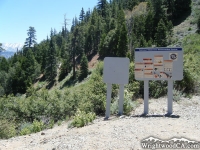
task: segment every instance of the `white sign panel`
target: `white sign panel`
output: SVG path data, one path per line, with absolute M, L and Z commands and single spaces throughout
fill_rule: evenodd
M 183 78 L 183 53 L 182 48 L 136 48 L 135 51 L 135 79 L 138 80 L 182 80 Z
M 103 78 L 103 80 L 105 83 L 116 84 L 128 84 L 129 78 L 129 66 L 130 62 L 128 58 L 112 57 L 106 57 L 104 60 Z

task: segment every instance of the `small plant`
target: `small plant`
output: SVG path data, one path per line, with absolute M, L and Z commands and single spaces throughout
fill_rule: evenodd
M 59 126 L 63 123 L 62 122 L 60 119 L 58 122 L 58 126 Z
M 113 103 L 111 103 L 110 113 L 113 114 L 117 114 L 118 112 L 118 107 L 119 109 L 118 104 L 118 100 L 117 97 Z
M 9 122 L 9 121 L 5 119 L 1 120 L 3 119 L 0 119 L 0 137 L 1 139 L 5 138 L 7 138 L 5 139 L 10 138 L 16 135 L 16 133 L 15 126 L 13 122 Z
M 32 124 L 27 122 L 28 123 L 25 123 L 21 125 L 19 135 L 25 135 L 33 133 L 32 132 Z
M 50 121 L 48 125 L 48 128 L 52 129 L 54 126 L 54 120 L 52 119 L 50 119 Z
M 192 30 L 191 27 L 187 30 L 190 31 Z
M 34 133 L 42 131 L 44 127 L 44 125 L 42 121 L 37 121 L 35 118 L 32 124 L 32 132 L 34 132 Z
M 96 117 L 95 113 L 91 112 L 87 113 L 83 111 L 77 110 L 77 111 L 73 120 L 71 124 L 73 125 L 71 126 L 78 127 L 82 127 L 86 125 L 90 122 L 92 122 L 95 118 Z
M 173 92 L 173 100 L 177 102 L 181 100 L 181 97 L 185 97 L 185 94 L 180 91 L 174 89 Z
M 31 130 L 28 128 L 23 128 L 20 132 L 21 137 L 23 135 L 31 134 Z
M 126 96 L 125 96 L 124 100 L 123 109 L 123 114 L 128 115 L 130 115 L 131 111 L 132 111 L 136 108 L 137 104 L 137 103 L 132 101 L 130 97 Z

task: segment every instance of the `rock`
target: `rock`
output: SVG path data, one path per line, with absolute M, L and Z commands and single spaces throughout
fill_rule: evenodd
M 125 118 L 125 116 L 123 115 L 119 117 L 120 119 Z
M 44 131 L 43 133 L 42 131 L 41 135 L 45 135 Z

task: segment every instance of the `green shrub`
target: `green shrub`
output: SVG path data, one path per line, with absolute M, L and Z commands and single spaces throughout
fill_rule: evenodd
M 167 81 L 150 81 L 149 84 L 149 97 L 157 98 L 163 96 L 167 94 Z
M 175 88 L 180 91 L 183 91 L 185 93 L 194 93 L 196 91 L 195 88 L 196 87 L 198 83 L 195 78 L 195 76 L 191 74 L 191 72 L 187 69 L 184 68 L 183 73 L 183 80 L 179 81 L 176 81 L 175 84 Z
M 132 99 L 135 99 L 139 97 L 140 95 L 139 91 L 140 93 L 140 82 L 136 81 L 135 81 L 133 82 L 132 82 L 127 85 L 126 84 L 127 92 L 128 90 L 129 94 L 133 94 L 131 95 Z
M 15 129 L 16 127 L 13 121 L 9 121 L 5 119 L 0 119 L 0 139 L 2 139 L 6 138 L 7 139 L 15 136 L 16 134 L 16 130 Z
M 186 95 L 182 92 L 174 89 L 173 92 L 173 100 L 177 102 L 182 98 L 180 97 L 184 97 Z
M 116 99 L 111 103 L 110 112 L 110 113 L 114 115 L 114 114 L 118 114 L 119 105 L 118 102 L 118 98 L 114 98 Z
M 91 113 L 87 113 L 83 111 L 77 110 L 77 111 L 71 124 L 73 125 L 71 126 L 78 127 L 82 127 L 86 125 L 90 122 L 92 122 L 95 118 L 96 117 L 95 113 L 89 112 Z
M 25 135 L 38 132 L 42 131 L 44 129 L 44 125 L 42 121 L 37 121 L 35 118 L 32 124 L 30 123 L 26 123 L 21 125 L 21 129 L 19 134 L 21 135 Z
M 54 126 L 54 120 L 52 119 L 50 119 L 50 121 L 48 125 L 48 128 L 52 129 Z
M 23 135 L 31 134 L 31 130 L 28 128 L 23 128 L 20 132 L 21 137 Z
M 32 124 L 32 132 L 34 132 L 34 133 L 42 131 L 44 129 L 44 125 L 42 121 L 37 121 L 35 118 Z
M 199 34 L 200 32 L 200 14 L 199 14 L 197 22 L 197 27 Z
M 62 122 L 60 119 L 58 122 L 58 126 L 59 126 L 63 123 Z
M 131 111 L 133 111 L 137 106 L 137 105 L 136 101 L 132 101 L 131 96 L 133 94 L 126 94 L 124 97 L 123 112 L 124 115 L 130 115 Z
M 125 90 L 124 100 L 123 107 L 123 114 L 126 115 L 130 115 L 131 111 L 133 111 L 137 106 L 137 102 L 132 100 L 132 96 L 133 94 L 128 92 L 128 91 Z M 119 97 L 116 97 L 113 103 L 111 103 L 111 107 L 110 110 L 111 114 L 118 114 L 119 108 Z
M 96 74 L 103 75 L 103 70 L 104 64 L 101 60 L 97 65 L 93 73 Z

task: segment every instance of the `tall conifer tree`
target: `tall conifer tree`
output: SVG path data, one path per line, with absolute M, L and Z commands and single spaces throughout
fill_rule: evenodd
M 24 44 L 25 47 L 29 47 L 29 48 L 33 46 L 33 45 L 37 43 L 36 40 L 36 32 L 35 28 L 30 26 L 28 30 L 27 29 L 28 33 L 27 31 L 28 38 L 26 38 L 25 45 Z
M 45 74 L 47 79 L 50 79 L 48 80 L 53 81 L 57 74 L 57 68 L 56 64 L 57 66 L 56 53 L 56 46 L 55 41 L 53 35 L 53 31 L 51 28 L 51 35 L 49 45 L 49 47 L 47 55 L 46 74 Z

